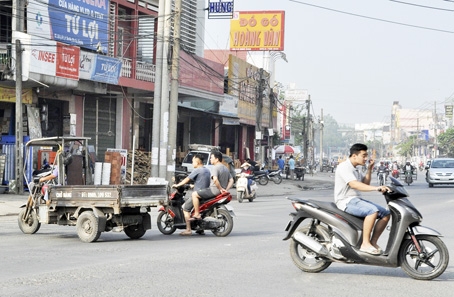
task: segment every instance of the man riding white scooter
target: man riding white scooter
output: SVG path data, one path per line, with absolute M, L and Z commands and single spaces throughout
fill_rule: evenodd
M 239 175 L 237 182 L 237 196 L 238 202 L 242 202 L 244 198 L 248 199 L 251 203 L 256 196 L 255 191 L 257 187 L 253 179 L 254 173 L 251 166 L 247 161 L 241 165 L 242 170 Z

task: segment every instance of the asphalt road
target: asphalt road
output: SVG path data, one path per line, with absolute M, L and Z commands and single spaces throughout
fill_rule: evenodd
M 23 235 L 17 226 L 17 216 L 0 216 L 0 244 L 1 260 L 0 281 L 0 296 L 213 296 L 413 296 L 451 296 L 454 289 L 454 268 L 451 261 L 446 272 L 434 281 L 419 281 L 411 279 L 399 268 L 386 268 L 357 265 L 333 264 L 323 272 L 315 274 L 301 272 L 292 262 L 289 255 L 289 242 L 282 240 L 292 207 L 286 196 L 295 195 L 328 201 L 332 201 L 333 190 L 329 182 L 330 178 L 326 173 L 326 178 L 318 183 L 284 181 L 282 185 L 271 184 L 259 188 L 259 196 L 253 203 L 231 201 L 236 214 L 233 232 L 225 238 L 219 238 L 210 233 L 204 236 L 180 237 L 178 233 L 168 236 L 160 234 L 155 225 L 141 240 L 131 240 L 123 233 L 103 233 L 96 243 L 83 243 L 78 239 L 75 227 L 43 225 L 35 235 Z M 424 216 L 423 224 L 441 232 L 453 259 L 454 235 L 452 221 L 454 206 L 453 187 L 437 187 L 429 189 L 421 178 L 407 188 L 413 202 Z M 367 198 L 380 203 L 384 202 L 379 193 L 367 193 Z M 388 234 L 386 230 L 381 240 L 386 241 Z M 158 212 L 153 212 L 153 222 Z

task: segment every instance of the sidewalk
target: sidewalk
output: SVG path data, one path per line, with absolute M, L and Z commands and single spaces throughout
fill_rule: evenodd
M 334 188 L 334 173 L 318 172 L 312 176 L 308 174 L 305 177 L 304 181 L 296 180 L 289 180 L 284 178 L 281 184 L 277 185 L 271 181 L 265 186 L 260 186 L 261 195 L 275 196 L 276 195 L 287 195 L 292 193 L 296 194 L 300 191 L 306 191 Z M 21 206 L 25 204 L 28 198 L 28 191 L 22 195 L 12 194 L 4 193 L 6 194 L 0 194 L 0 216 L 14 216 L 18 214 Z M 235 199 L 235 190 L 233 189 L 232 193 Z

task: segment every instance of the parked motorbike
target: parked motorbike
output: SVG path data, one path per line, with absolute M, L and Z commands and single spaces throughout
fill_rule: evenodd
M 254 171 L 253 174 L 253 180 L 257 182 L 261 185 L 263 185 L 263 186 L 268 184 L 269 179 L 267 171 L 263 170 L 258 170 L 260 171 Z
M 363 219 L 348 214 L 342 211 L 333 203 L 295 198 L 290 199 L 296 212 L 290 214 L 293 218 L 286 227 L 287 235 L 284 240 L 290 239 L 290 255 L 295 265 L 300 269 L 307 272 L 321 272 L 330 266 L 334 262 L 350 264 L 361 264 L 388 267 L 401 267 L 410 277 L 420 280 L 431 280 L 441 275 L 445 270 L 449 262 L 449 255 L 447 247 L 440 238 L 441 234 L 430 228 L 421 226 L 422 216 L 409 200 L 407 192 L 399 180 L 390 177 L 391 182 L 389 186 L 391 192 L 383 193 L 392 216 L 390 228 L 390 233 L 386 247 L 382 255 L 372 255 L 361 251 Z M 310 223 L 300 225 L 304 221 Z
M 200 210 L 201 219 L 191 221 L 191 229 L 196 231 L 209 230 L 215 235 L 220 237 L 224 237 L 230 234 L 233 228 L 233 217 L 234 215 L 233 208 L 228 205 L 232 198 L 231 194 L 228 192 L 224 192 L 213 198 L 208 200 L 202 200 L 199 208 Z M 160 232 L 166 235 L 171 235 L 178 229 L 185 229 L 186 225 L 182 207 L 185 201 L 185 195 L 190 186 L 188 185 L 183 185 L 179 187 L 170 195 L 168 204 L 162 206 L 158 209 L 159 213 L 157 220 L 157 225 Z
M 405 174 L 405 183 L 407 183 L 408 187 L 413 181 L 413 174 L 411 170 L 406 170 L 404 174 Z
M 238 177 L 236 186 L 237 194 L 237 199 L 239 203 L 243 203 L 243 199 L 248 199 L 250 203 L 251 202 L 256 198 L 256 190 L 258 189 L 257 185 L 254 180 L 250 186 L 251 190 L 249 194 L 248 187 L 248 178 L 246 174 L 242 173 L 238 175 Z
M 275 184 L 279 184 L 281 183 L 283 179 L 281 174 L 281 170 L 272 170 L 268 171 L 268 179 L 274 181 Z

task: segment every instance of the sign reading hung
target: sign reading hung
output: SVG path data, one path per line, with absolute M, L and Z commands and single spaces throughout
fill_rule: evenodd
M 207 11 L 208 9 L 208 18 L 211 19 L 230 19 L 233 17 L 234 7 L 234 1 L 223 1 L 219 0 L 217 1 L 209 1 Z
M 108 28 L 108 14 L 109 0 L 95 0 L 91 1 L 69 0 L 29 0 L 27 8 L 27 32 L 32 35 L 65 43 L 97 51 L 99 43 L 103 52 L 107 52 Z

